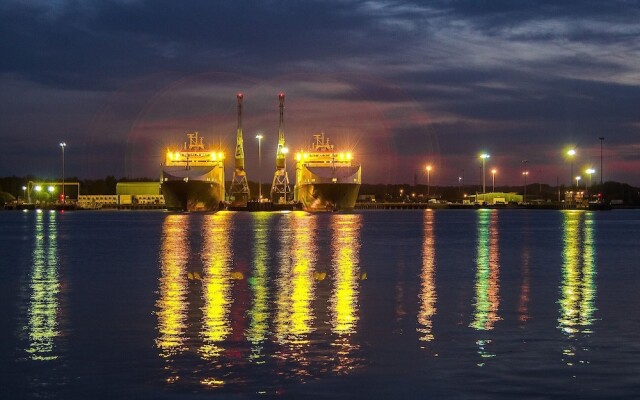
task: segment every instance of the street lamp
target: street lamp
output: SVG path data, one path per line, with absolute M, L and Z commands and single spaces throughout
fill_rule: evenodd
M 22 186 L 23 194 L 23 203 L 25 200 L 26 195 L 26 191 L 27 187 L 26 186 Z
M 529 174 L 530 173 L 526 170 L 522 172 L 522 174 L 524 178 L 524 182 L 523 199 L 523 203 L 526 203 L 526 195 L 527 181 L 527 177 Z
M 570 160 L 570 178 L 574 177 L 573 176 L 573 157 L 576 153 L 575 149 L 571 149 L 567 151 L 567 155 L 569 156 Z M 570 181 L 571 183 L 571 178 Z
M 34 188 L 37 193 L 36 194 L 36 202 L 40 201 L 38 200 L 39 194 L 42 190 L 42 186 L 38 185 L 37 184 Z
M 258 139 L 259 149 L 258 155 L 259 157 L 259 169 L 258 173 L 259 181 L 259 200 L 260 202 L 262 198 L 261 189 L 261 140 L 263 139 L 263 135 L 259 133 L 259 134 L 256 135 L 256 139 Z
M 426 168 L 427 173 L 428 189 L 428 197 L 430 194 L 430 171 L 432 170 L 432 166 L 431 165 L 427 165 Z
M 596 169 L 590 168 L 585 171 L 589 176 L 589 187 L 593 186 L 592 185 L 592 174 L 596 172 L 595 170 Z
M 495 176 L 497 172 L 497 171 L 495 168 L 491 170 L 492 176 L 492 193 L 495 193 Z
M 485 153 L 484 153 L 480 155 L 480 157 L 482 160 L 482 179 L 483 191 L 483 195 L 486 191 L 485 178 L 485 160 L 490 157 L 490 155 Z
M 579 188 L 579 181 L 581 180 L 581 176 L 576 176 L 576 192 Z
M 62 150 L 62 203 L 64 204 L 66 203 L 65 188 L 65 151 L 66 143 L 62 142 L 59 144 Z

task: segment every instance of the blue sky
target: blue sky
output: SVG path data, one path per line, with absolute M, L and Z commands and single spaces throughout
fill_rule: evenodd
M 54 178 L 61 175 L 60 141 L 66 141 L 66 175 L 87 178 L 107 176 L 157 177 L 164 146 L 183 141 L 185 132 L 197 130 L 213 145 L 225 148 L 230 157 L 235 145 L 235 93 L 244 92 L 244 134 L 249 180 L 269 179 L 275 167 L 279 91 L 286 92 L 285 133 L 289 148 L 305 148 L 313 134 L 323 130 L 340 147 L 354 151 L 363 165 L 363 180 L 368 183 L 412 183 L 415 175 L 425 183 L 424 165 L 433 164 L 432 184 L 454 185 L 464 169 L 466 183 L 480 183 L 480 152 L 492 154 L 486 168 L 497 168 L 496 184 L 521 184 L 522 160 L 528 160 L 529 181 L 553 184 L 570 180 L 570 163 L 563 155 L 567 148 L 576 147 L 575 174 L 594 166 L 599 181 L 600 137 L 604 137 L 604 178 L 640 185 L 640 3 L 635 1 L 427 1 L 229 1 L 6 1 L 0 3 L 0 138 L 5 145 L 0 149 L 0 176 L 33 174 Z M 263 132 L 263 171 L 257 172 L 257 142 L 254 135 Z

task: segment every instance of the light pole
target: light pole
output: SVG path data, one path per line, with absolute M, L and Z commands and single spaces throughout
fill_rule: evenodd
M 581 176 L 576 176 L 576 193 L 579 189 L 579 181 L 581 180 Z
M 570 160 L 570 182 L 572 182 L 573 176 L 573 157 L 576 153 L 575 149 L 571 149 L 567 151 L 567 155 L 569 156 Z M 571 184 L 572 186 L 572 183 Z
M 490 157 L 490 155 L 485 153 L 483 154 L 481 154 L 480 157 L 482 160 L 482 180 L 483 190 L 483 194 L 486 193 L 485 176 L 485 160 Z
M 432 170 L 432 166 L 431 165 L 427 165 L 426 167 L 427 175 L 427 179 L 428 185 L 427 183 L 428 188 L 428 192 L 427 195 L 430 196 L 430 171 Z
M 34 188 L 36 192 L 36 204 L 39 200 L 38 201 L 39 194 L 42 190 L 42 186 L 38 185 L 37 184 Z
M 23 204 L 25 201 L 26 195 L 26 191 L 27 187 L 26 186 L 22 186 L 23 194 Z
M 527 181 L 527 177 L 529 173 L 526 169 L 522 174 L 524 178 L 524 182 L 523 199 L 523 203 L 526 203 L 526 195 Z
M 591 168 L 590 168 L 586 170 L 587 175 L 588 173 L 589 179 L 589 188 L 591 188 L 592 184 L 592 174 L 596 172 L 595 169 Z
M 62 203 L 64 204 L 66 203 L 65 188 L 65 151 L 66 143 L 61 141 L 60 146 L 62 150 L 62 197 L 63 195 Z
M 495 168 L 491 170 L 492 176 L 492 193 L 495 193 L 495 176 L 497 172 L 497 170 Z
M 256 139 L 258 139 L 258 144 L 259 144 L 258 148 L 259 164 L 259 169 L 258 173 L 259 181 L 259 202 L 260 202 L 262 198 L 261 189 L 261 140 L 263 139 L 263 135 L 259 133 L 259 134 L 256 135 Z

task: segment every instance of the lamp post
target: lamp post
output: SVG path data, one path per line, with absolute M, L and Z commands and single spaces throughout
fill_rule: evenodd
M 42 190 L 42 186 L 38 185 L 37 184 L 34 188 L 37 193 L 36 194 L 36 204 L 39 201 L 39 199 L 38 201 L 39 194 Z
M 567 151 L 567 155 L 569 156 L 570 160 L 570 182 L 572 182 L 573 176 L 573 157 L 576 153 L 575 149 L 571 149 Z M 571 184 L 572 186 L 572 183 Z
M 581 176 L 576 176 L 576 192 L 578 191 L 579 187 L 579 181 L 581 180 Z
M 65 151 L 66 143 L 61 141 L 60 146 L 62 150 L 62 194 L 63 198 L 62 199 L 62 203 L 64 204 L 66 203 L 65 188 Z
M 482 160 L 482 180 L 483 190 L 483 194 L 486 193 L 485 174 L 485 160 L 490 157 L 490 155 L 485 153 L 483 154 L 481 154 L 480 157 Z
M 49 201 L 50 203 L 53 197 L 53 194 L 55 190 L 56 189 L 52 186 L 48 186 L 47 190 L 49 193 Z
M 525 171 L 522 172 L 522 174 L 524 178 L 523 197 L 523 203 L 526 203 L 526 195 L 527 181 L 527 177 L 529 173 L 526 169 Z
M 497 172 L 497 171 L 495 168 L 491 170 L 492 176 L 492 193 L 495 193 L 495 176 Z
M 432 170 L 432 166 L 431 165 L 427 165 L 426 167 L 427 175 L 427 179 L 428 185 L 427 183 L 428 188 L 428 192 L 427 195 L 430 196 L 430 171 Z
M 27 187 L 26 186 L 22 186 L 23 194 L 23 204 L 25 201 L 26 195 L 26 191 Z
M 595 169 L 591 168 L 590 168 L 586 170 L 587 175 L 588 173 L 589 179 L 589 189 L 592 185 L 592 174 L 596 172 Z
M 259 168 L 258 174 L 259 180 L 259 199 L 257 200 L 261 201 L 262 197 L 261 188 L 261 140 L 263 139 L 263 135 L 259 133 L 259 134 L 256 135 L 256 139 L 258 139 L 258 144 L 259 144 L 258 148 Z
M 599 137 L 600 143 L 600 184 L 602 187 L 603 181 L 603 150 L 602 152 L 603 146 L 603 142 L 605 138 L 603 137 Z M 603 188 L 599 189 L 602 190 L 602 189 Z

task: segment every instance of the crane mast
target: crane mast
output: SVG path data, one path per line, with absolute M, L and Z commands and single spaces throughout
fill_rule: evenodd
M 285 145 L 284 130 L 284 103 L 285 97 L 284 93 L 280 93 L 278 97 L 279 99 L 279 106 L 280 112 L 279 121 L 278 142 L 276 154 L 276 169 L 272 185 L 271 194 L 272 201 L 275 203 L 285 203 L 289 200 L 290 194 L 290 188 L 289 181 L 286 169 L 286 155 L 289 151 Z
M 243 94 L 238 92 L 237 97 L 237 103 L 238 107 L 237 120 L 236 150 L 235 155 L 235 167 L 233 177 L 229 191 L 229 199 L 233 205 L 246 205 L 250 195 L 246 172 L 244 168 L 244 153 L 243 144 L 242 121 L 242 110 Z

